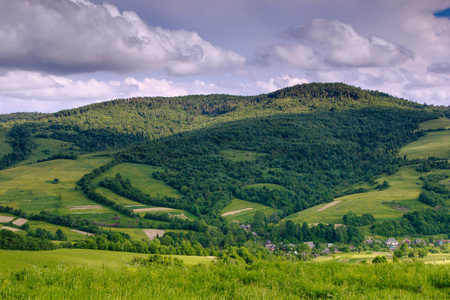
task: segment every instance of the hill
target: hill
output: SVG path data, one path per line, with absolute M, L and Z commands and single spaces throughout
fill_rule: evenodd
M 377 92 L 364 90 L 341 84 L 308 84 L 287 88 L 270 94 L 248 97 L 221 95 L 128 99 L 116 100 L 52 114 L 2 116 L 0 149 L 5 151 L 0 163 L 5 170 L 0 171 L 0 211 L 5 217 L 14 218 L 3 225 L 19 230 L 16 236 L 5 236 L 10 239 L 24 241 L 29 248 L 50 247 L 49 244 L 36 244 L 35 238 L 58 239 L 64 247 L 191 255 L 217 255 L 229 246 L 239 247 L 267 238 L 276 242 L 353 243 L 359 245 L 372 229 L 361 226 L 360 215 L 369 212 L 378 223 L 372 223 L 379 235 L 404 234 L 412 235 L 445 233 L 449 225 L 443 214 L 447 212 L 449 193 L 446 177 L 449 167 L 446 146 L 448 108 L 422 105 Z M 335 228 L 351 210 L 358 222 Z M 390 227 L 393 220 L 402 222 L 399 230 Z M 24 225 L 12 224 L 19 218 L 30 220 Z M 238 223 L 250 224 L 252 229 L 242 230 Z M 435 207 L 432 211 L 421 209 Z

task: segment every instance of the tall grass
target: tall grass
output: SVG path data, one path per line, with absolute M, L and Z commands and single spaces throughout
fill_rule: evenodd
M 36 268 L 27 268 L 12 274 L 8 277 L 0 280 L 0 299 L 7 299 L 279 299 L 398 299 L 447 298 L 450 293 L 450 267 L 418 264 L 352 265 L 335 263 L 314 264 L 310 263 L 283 262 L 259 262 L 251 266 L 243 265 L 228 265 L 221 263 L 205 265 L 170 267 L 158 265 L 152 265 L 148 267 L 104 265 L 100 267 L 59 265 L 55 268 L 40 269 Z

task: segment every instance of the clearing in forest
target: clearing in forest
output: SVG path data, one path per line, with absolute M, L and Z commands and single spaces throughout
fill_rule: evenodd
M 161 237 L 165 234 L 165 232 L 164 230 L 150 229 L 143 229 L 144 232 L 150 240 L 152 240 L 156 237 L 158 236 Z

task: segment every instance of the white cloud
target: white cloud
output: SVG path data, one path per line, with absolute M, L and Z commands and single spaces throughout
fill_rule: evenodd
M 284 75 L 274 78 L 272 78 L 267 81 L 257 81 L 255 85 L 260 89 L 265 92 L 271 92 L 290 86 L 301 84 L 308 83 L 308 80 L 301 78 L 299 78 L 293 75 Z
M 309 67 L 321 68 L 318 62 L 333 67 L 386 67 L 400 64 L 413 57 L 412 52 L 404 47 L 377 36 L 364 37 L 356 32 L 352 26 L 336 20 L 327 21 L 322 19 L 315 19 L 311 22 L 291 29 L 285 32 L 284 36 L 290 40 L 291 44 L 278 44 L 273 47 L 274 55 L 279 59 L 294 66 L 302 68 Z
M 100 81 L 93 78 L 85 80 L 73 80 L 66 77 L 50 75 L 45 75 L 36 72 L 16 71 L 10 71 L 0 77 L 0 101 L 2 109 L 0 113 L 5 113 L 19 111 L 37 111 L 48 112 L 75 107 L 89 103 L 102 101 L 119 98 L 124 98 L 142 96 L 173 96 L 186 95 L 187 91 L 182 85 L 166 80 L 161 80 L 150 78 L 146 78 L 139 80 L 129 77 L 119 81 L 115 80 L 109 81 Z
M 195 32 L 183 30 L 168 30 L 147 25 L 135 12 L 128 11 L 120 12 L 115 6 L 108 4 L 96 5 L 88 1 L 50 0 L 3 0 L 0 4 L 0 67 L 51 72 L 68 73 L 104 71 L 154 70 L 165 67 L 169 73 L 176 75 L 205 74 L 227 71 L 235 71 L 243 66 L 245 58 L 235 53 L 215 46 L 204 40 Z

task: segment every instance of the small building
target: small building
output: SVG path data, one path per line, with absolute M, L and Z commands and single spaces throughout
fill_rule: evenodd
M 321 251 L 322 256 L 323 255 L 327 255 L 332 253 L 332 251 L 328 248 L 324 249 Z
M 398 241 L 393 238 L 389 238 L 389 239 L 385 241 L 386 245 L 390 248 L 389 249 L 393 251 L 393 250 L 397 249 L 399 243 L 398 242 Z
M 315 245 L 312 241 L 308 242 L 304 242 L 304 244 L 308 245 L 312 250 L 315 246 Z
M 410 245 L 411 241 L 407 238 L 405 238 L 404 243 L 407 243 L 405 244 Z
M 427 243 L 422 239 L 416 239 L 414 242 L 415 245 L 426 245 Z

